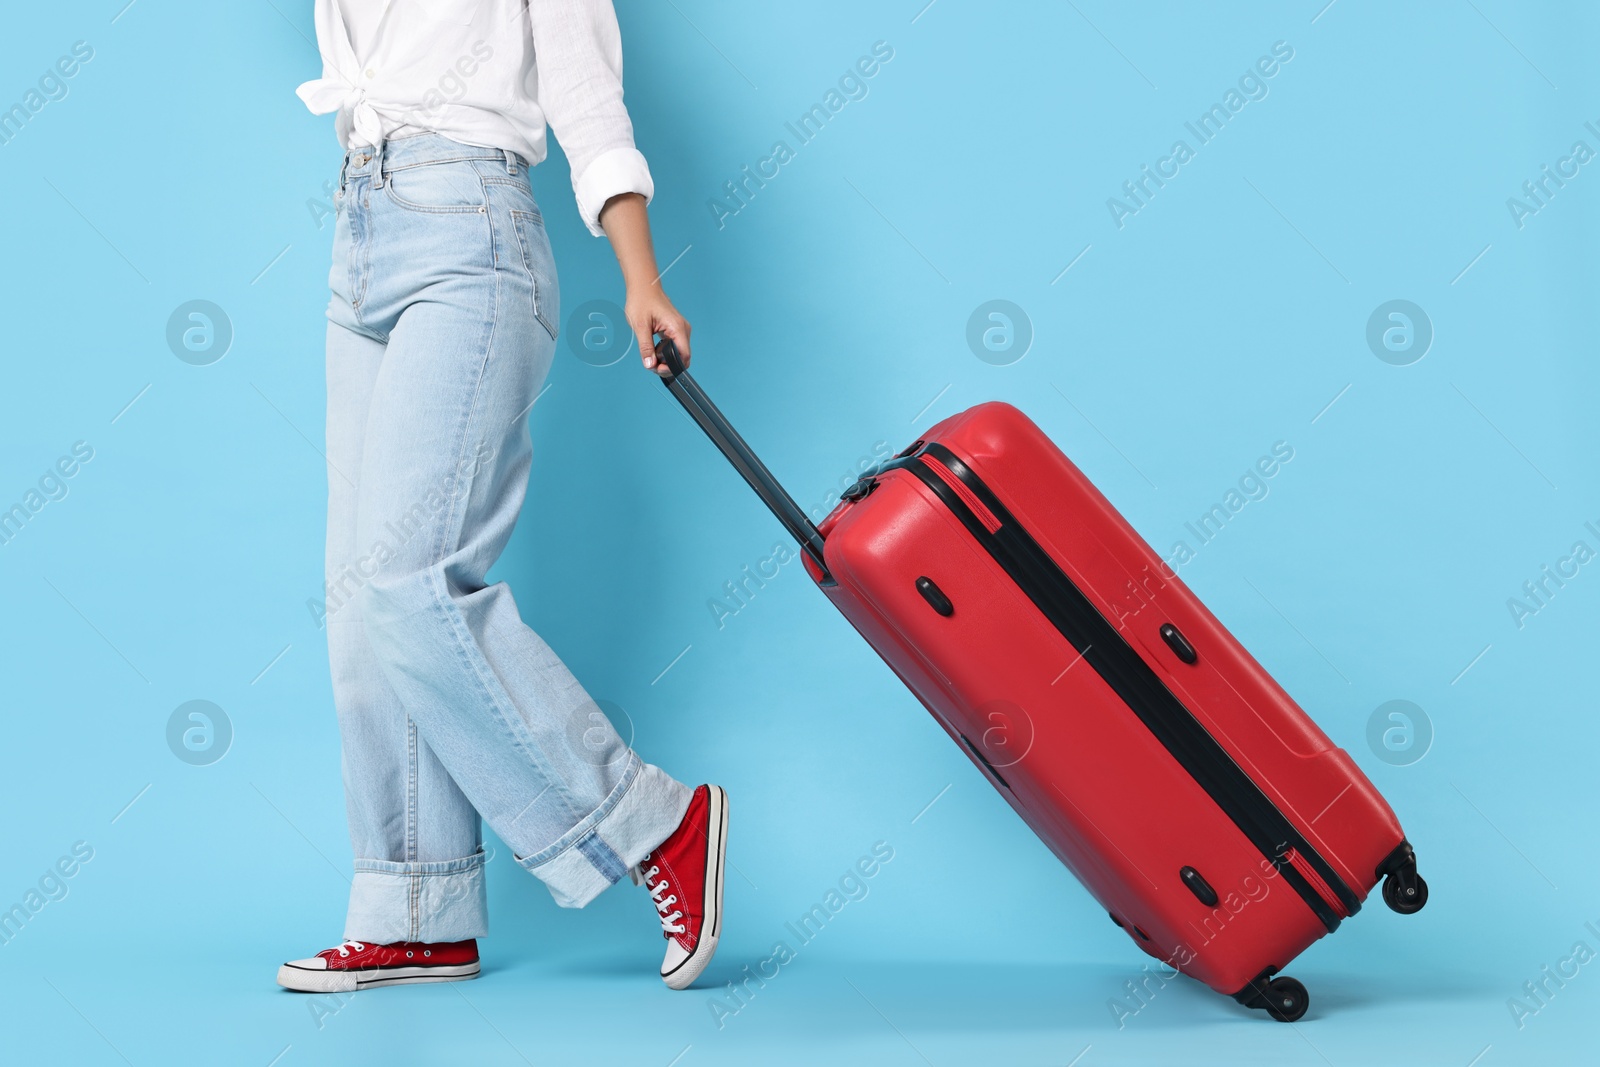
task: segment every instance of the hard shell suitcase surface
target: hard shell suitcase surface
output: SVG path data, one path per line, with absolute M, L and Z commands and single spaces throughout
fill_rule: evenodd
M 1301 983 L 1277 973 L 1302 951 L 1356 912 L 1379 880 L 1389 907 L 1410 914 L 1424 905 L 1428 890 L 1393 811 L 1348 755 L 1332 743 L 1054 444 L 1021 411 L 1002 403 L 985 403 L 938 423 L 896 458 L 863 476 L 818 528 L 790 500 L 687 373 L 675 373 L 668 386 L 801 543 L 807 572 L 1028 824 L 1144 952 L 1216 990 L 1288 1022 L 1302 1017 L 1310 999 Z M 660 351 L 670 370 L 683 371 L 675 350 L 665 341 Z

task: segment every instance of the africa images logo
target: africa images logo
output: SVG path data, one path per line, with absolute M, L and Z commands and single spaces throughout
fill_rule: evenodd
M 865 100 L 870 92 L 869 83 L 895 55 L 895 50 L 888 42 L 881 40 L 874 43 L 870 55 L 863 55 L 839 77 L 835 87 L 827 89 L 821 101 L 814 104 L 793 121 L 785 123 L 785 129 L 795 142 L 792 147 L 787 138 L 775 141 L 769 153 L 758 160 L 754 167 L 748 164 L 742 166 L 737 179 L 724 182 L 722 193 L 707 200 L 707 205 L 720 231 L 726 227 L 726 220 L 742 212 L 766 184 L 779 176 L 783 168 L 797 158 L 797 151 L 819 136 L 828 123 L 850 103 Z
M 1182 138 L 1175 140 L 1166 155 L 1156 160 L 1155 165 L 1142 164 L 1138 176 L 1122 183 L 1123 199 L 1114 196 L 1107 199 L 1106 205 L 1111 221 L 1119 231 L 1125 227 L 1126 219 L 1138 214 L 1169 181 L 1179 177 L 1183 166 L 1195 159 L 1199 149 L 1221 134 L 1233 117 L 1243 111 L 1248 103 L 1265 100 L 1269 93 L 1268 82 L 1295 57 L 1294 48 L 1280 39 L 1271 46 L 1271 55 L 1263 55 L 1237 79 L 1236 87 L 1230 86 L 1218 101 L 1184 126 L 1195 143 Z
M 71 90 L 68 82 L 80 72 L 82 66 L 94 58 L 96 52 L 88 42 L 81 40 L 71 46 L 70 54 L 62 56 L 39 76 L 35 86 L 26 90 L 20 101 L 0 111 L 0 145 L 8 145 L 49 103 L 65 99 Z

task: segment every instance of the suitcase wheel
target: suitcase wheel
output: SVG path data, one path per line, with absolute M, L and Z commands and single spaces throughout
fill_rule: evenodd
M 1409 842 L 1403 840 L 1385 859 L 1376 870 L 1376 876 L 1383 878 L 1382 895 L 1384 902 L 1391 910 L 1404 915 L 1414 914 L 1423 908 L 1428 898 L 1428 886 L 1418 873 L 1415 853 Z
M 1304 1016 L 1309 1006 L 1309 995 L 1303 984 L 1291 977 L 1283 976 L 1268 979 L 1268 971 L 1259 976 L 1233 997 L 1245 1007 L 1264 1010 L 1274 1019 L 1281 1022 L 1296 1022 Z
M 1272 980 L 1268 986 L 1262 1006 L 1273 1019 L 1283 1022 L 1295 1022 L 1304 1016 L 1309 1004 L 1309 996 L 1303 984 L 1294 978 L 1280 976 Z
M 1382 896 L 1385 903 L 1391 910 L 1403 915 L 1414 914 L 1423 908 L 1428 898 L 1428 889 L 1427 884 L 1414 867 L 1406 871 L 1398 872 L 1385 878 L 1382 887 Z

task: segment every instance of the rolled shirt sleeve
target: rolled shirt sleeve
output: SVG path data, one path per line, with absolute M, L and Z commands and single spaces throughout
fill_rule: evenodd
M 582 219 L 595 236 L 604 235 L 598 219 L 602 209 L 611 197 L 632 192 L 651 199 L 654 186 L 647 162 L 634 144 L 632 123 L 623 101 L 621 40 L 612 0 L 529 0 L 539 105 L 569 160 L 575 197 Z

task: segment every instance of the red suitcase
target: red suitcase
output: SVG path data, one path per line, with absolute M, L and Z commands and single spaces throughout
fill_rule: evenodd
M 1423 907 L 1428 891 L 1393 811 L 1348 755 L 1332 743 L 1039 428 L 1009 404 L 985 403 L 938 423 L 899 456 L 860 478 L 819 528 L 795 505 L 687 373 L 670 341 L 661 344 L 670 389 L 796 537 L 812 577 L 1032 828 L 1146 954 L 1284 1022 L 1301 1018 L 1309 1001 L 1302 984 L 1277 972 L 1356 910 L 1380 879 L 1388 907 L 1407 915 Z

